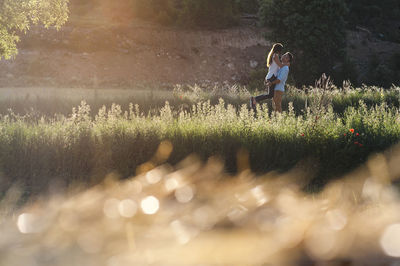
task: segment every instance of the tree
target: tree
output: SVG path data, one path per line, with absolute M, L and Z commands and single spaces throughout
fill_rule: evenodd
M 52 26 L 58 29 L 68 20 L 68 0 L 0 0 L 0 59 L 4 58 L 9 59 L 13 57 L 18 53 L 17 46 L 17 42 L 20 40 L 19 35 L 28 31 L 32 25 L 35 25 L 41 23 L 47 28 Z
M 323 73 L 330 75 L 333 71 L 333 66 L 345 60 L 346 35 L 345 30 L 346 24 L 345 19 L 347 12 L 345 0 L 262 0 L 259 13 L 262 25 L 270 27 L 271 31 L 270 38 L 274 41 L 283 43 L 295 56 L 295 62 L 293 65 L 293 73 L 297 84 L 311 84 Z

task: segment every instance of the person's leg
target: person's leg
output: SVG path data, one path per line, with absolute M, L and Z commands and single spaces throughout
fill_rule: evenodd
M 267 94 L 261 94 L 263 95 L 256 96 L 255 99 L 257 103 L 264 100 L 269 99 L 269 95 Z
M 282 97 L 284 92 L 280 91 L 275 91 L 274 94 L 274 99 L 273 97 L 275 111 L 276 111 L 280 113 L 282 112 Z

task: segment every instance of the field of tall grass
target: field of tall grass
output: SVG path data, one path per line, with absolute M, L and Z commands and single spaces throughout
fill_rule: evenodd
M 280 114 L 271 111 L 271 103 L 259 104 L 255 111 L 248 106 L 249 95 L 257 93 L 238 86 L 209 89 L 178 86 L 173 90 L 148 90 L 2 89 L 0 110 L 0 265 L 62 266 L 66 265 L 105 266 L 150 265 L 370 265 L 397 265 L 400 254 L 400 194 L 398 188 L 400 149 L 400 118 L 399 113 L 400 87 L 385 90 L 375 87 L 352 88 L 348 83 L 341 88 L 329 87 L 319 82 L 314 88 L 290 88 L 284 99 L 284 112 Z
M 297 166 L 309 169 L 309 181 L 305 186 L 306 191 L 317 191 L 331 179 L 346 173 L 366 161 L 369 156 L 389 148 L 400 140 L 399 105 L 400 88 L 394 87 L 389 91 L 373 87 L 353 88 L 348 84 L 341 88 L 317 87 L 298 89 L 291 87 L 284 100 L 285 111 L 281 114 L 272 113 L 269 103 L 257 106 L 256 113 L 247 106 L 250 93 L 244 88 L 236 86 L 226 88 L 202 89 L 198 87 L 177 87 L 172 91 L 132 92 L 128 91 L 112 94 L 108 91 L 72 91 L 67 98 L 59 94 L 29 96 L 7 97 L 0 100 L 2 107 L 0 121 L 0 167 L 4 192 L 13 182 L 19 182 L 26 187 L 27 195 L 44 191 L 50 181 L 59 180 L 67 185 L 77 183 L 96 184 L 109 172 L 116 172 L 124 179 L 146 169 L 151 169 L 164 162 L 175 164 L 193 153 L 203 160 L 215 155 L 224 161 L 226 171 L 233 173 L 240 171 L 243 166 L 239 158 L 248 157 L 248 166 L 253 172 L 262 173 L 273 171 L 285 172 Z M 168 143 L 168 156 L 154 157 L 160 143 Z M 88 99 L 83 101 L 68 114 L 65 110 L 83 99 Z

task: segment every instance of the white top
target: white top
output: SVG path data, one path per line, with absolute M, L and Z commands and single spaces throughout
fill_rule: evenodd
M 276 56 L 279 56 L 276 54 L 274 54 L 272 60 L 273 58 L 272 62 L 269 67 L 268 73 L 265 79 L 270 79 L 274 74 L 276 78 L 278 76 L 278 72 L 280 68 L 274 60 Z

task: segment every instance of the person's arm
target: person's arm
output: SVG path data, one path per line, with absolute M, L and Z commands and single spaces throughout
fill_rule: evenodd
M 274 54 L 273 59 L 273 61 L 281 68 L 284 66 L 286 65 L 282 63 L 279 58 L 278 54 Z
M 279 84 L 281 81 L 279 79 L 275 79 L 275 80 L 271 82 L 272 81 L 267 80 L 265 84 L 268 86 L 276 84 Z
M 275 85 L 280 83 L 282 81 L 280 80 L 277 78 L 277 79 L 269 83 L 272 85 Z
M 281 83 L 281 79 L 282 80 L 287 76 L 289 71 L 288 71 L 289 69 L 287 68 L 283 68 L 285 69 L 281 69 L 278 76 L 276 80 L 272 81 L 273 82 L 268 81 L 268 84 L 273 85 L 275 85 Z

